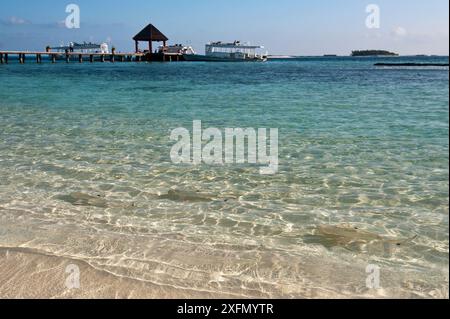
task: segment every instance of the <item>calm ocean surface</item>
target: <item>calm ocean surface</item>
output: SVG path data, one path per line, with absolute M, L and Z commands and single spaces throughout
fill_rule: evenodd
M 449 68 L 375 68 L 375 62 L 448 62 L 448 58 L 307 58 L 250 64 L 166 63 L 96 63 L 18 64 L 0 65 L 0 247 L 22 247 L 44 254 L 86 261 L 89 265 L 113 274 L 159 285 L 238 297 L 444 297 L 448 295 L 449 227 Z M 279 128 L 280 166 L 278 175 L 261 176 L 257 167 L 249 165 L 201 166 L 178 166 L 170 161 L 170 131 L 179 127 L 192 128 L 192 120 L 202 120 L 204 128 Z M 368 289 L 366 282 L 368 265 L 376 265 L 381 268 L 380 290 Z

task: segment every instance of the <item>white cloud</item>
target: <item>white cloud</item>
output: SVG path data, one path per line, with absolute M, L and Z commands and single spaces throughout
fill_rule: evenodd
M 400 26 L 399 26 L 395 28 L 394 27 L 393 34 L 398 37 L 403 37 L 407 35 L 408 33 L 406 29 Z
M 18 17 L 12 16 L 6 22 L 6 24 L 13 25 L 21 25 L 30 24 L 30 22 L 24 19 Z

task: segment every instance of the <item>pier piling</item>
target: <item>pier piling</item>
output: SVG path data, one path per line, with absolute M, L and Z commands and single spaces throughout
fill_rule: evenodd
M 101 59 L 100 59 L 102 63 L 105 62 L 105 56 L 103 55 L 101 55 Z
M 110 60 L 110 62 L 114 63 L 115 61 L 115 55 L 113 55 L 115 54 L 111 55 Z
M 70 61 L 70 55 L 68 54 L 66 54 L 66 63 L 69 63 Z
M 90 57 L 89 55 L 90 63 L 93 63 L 94 61 L 94 57 L 91 53 Z
M 79 63 L 83 63 L 83 56 L 81 53 L 79 56 Z
M 56 56 L 57 55 L 53 54 L 52 53 L 51 58 L 52 63 L 56 63 Z
M 2 54 L 0 54 L 0 63 L 3 64 L 4 64 L 4 55 Z
M 5 59 L 4 57 L 5 64 L 8 64 L 8 54 L 5 54 Z

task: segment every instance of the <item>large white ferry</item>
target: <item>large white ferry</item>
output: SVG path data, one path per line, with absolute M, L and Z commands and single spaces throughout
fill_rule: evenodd
M 191 54 L 184 54 L 183 56 L 186 61 L 230 62 L 263 62 L 267 61 L 268 57 L 268 53 L 264 54 L 258 54 L 257 51 L 265 48 L 262 46 L 255 46 L 246 44 L 242 44 L 240 41 L 236 41 L 232 43 L 214 42 L 210 43 L 205 46 L 205 55 Z

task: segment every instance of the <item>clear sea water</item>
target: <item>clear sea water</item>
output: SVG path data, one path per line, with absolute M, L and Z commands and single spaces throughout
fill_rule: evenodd
M 189 289 L 237 297 L 448 297 L 449 215 L 449 68 L 376 68 L 375 62 L 449 62 L 447 57 L 405 57 L 401 58 L 307 58 L 243 64 L 173 63 L 57 63 L 0 65 L 0 247 L 22 247 L 45 254 L 86 261 L 93 267 L 118 275 L 183 290 Z M 199 166 L 175 165 L 170 161 L 170 130 L 180 127 L 192 128 L 192 120 L 202 120 L 204 128 L 279 128 L 280 166 L 278 175 L 260 176 L 258 168 L 250 165 Z M 367 287 L 367 265 L 375 265 L 381 268 L 380 289 Z M 181 196 L 166 196 L 174 188 Z M 199 199 L 194 195 L 207 194 Z

